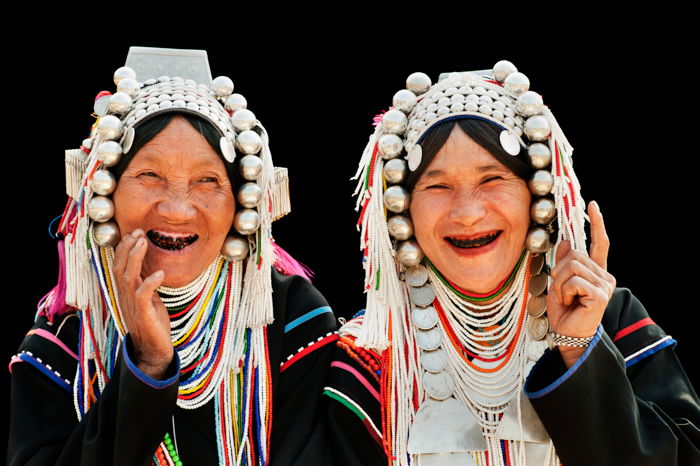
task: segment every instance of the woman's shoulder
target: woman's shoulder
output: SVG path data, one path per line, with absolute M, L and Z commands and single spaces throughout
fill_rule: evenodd
M 675 345 L 676 341 L 670 336 L 658 325 L 654 321 L 638 298 L 627 288 L 618 287 L 614 291 L 602 320 L 603 328 L 625 359 L 628 367 L 638 361 L 666 347 Z
M 80 326 L 80 320 L 76 312 L 70 312 L 65 314 L 56 316 L 51 320 L 42 314 L 38 315 L 33 326 L 26 334 L 19 347 L 17 354 L 12 358 L 9 368 L 11 373 L 16 364 L 21 363 L 30 365 L 65 389 L 69 390 L 76 371 L 78 356 L 78 345 Z

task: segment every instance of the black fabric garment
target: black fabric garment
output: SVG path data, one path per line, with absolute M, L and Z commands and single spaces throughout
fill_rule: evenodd
M 124 354 L 119 357 L 113 377 L 100 397 L 79 423 L 75 414 L 72 392 L 55 380 L 73 381 L 78 362 L 54 342 L 35 334 L 29 334 L 19 347 L 60 375 L 57 379 L 27 362 L 13 363 L 8 465 L 150 465 L 153 454 L 167 431 L 173 437 L 172 418 L 174 414 L 175 431 L 180 460 L 186 465 L 217 465 L 218 461 L 213 400 L 199 409 L 183 410 L 177 407 L 177 359 L 170 367 L 166 378 L 173 376 L 174 383 L 158 388 L 142 378 L 126 364 Z M 275 322 L 267 327 L 273 391 L 273 408 L 270 465 L 317 465 L 324 448 L 314 431 L 322 414 L 320 396 L 333 351 L 334 344 L 319 345 L 280 374 L 280 365 L 303 348 L 337 330 L 333 313 L 322 311 L 310 317 L 307 312 L 329 306 L 322 295 L 302 277 L 285 276 L 273 271 L 273 299 Z M 78 350 L 79 319 L 72 313 L 50 325 L 44 317 L 39 318 L 34 328 L 55 334 L 75 354 Z
M 525 389 L 537 413 L 554 443 L 558 456 L 565 466 L 647 466 L 700 466 L 700 402 L 673 350 L 674 343 L 649 317 L 643 306 L 627 289 L 617 288 L 605 312 L 598 337 L 575 366 L 567 370 L 557 350 L 547 350 L 532 369 L 526 381 Z M 387 465 L 387 457 L 381 445 L 374 440 L 358 415 L 336 400 L 329 399 L 326 419 L 329 438 L 333 445 L 333 462 L 337 465 Z M 333 367 L 328 385 L 359 405 L 381 430 L 380 403 L 358 379 L 348 372 Z M 342 350 L 336 349 L 335 360 L 352 366 L 363 374 L 368 373 Z M 377 392 L 381 386 L 370 377 L 365 377 Z

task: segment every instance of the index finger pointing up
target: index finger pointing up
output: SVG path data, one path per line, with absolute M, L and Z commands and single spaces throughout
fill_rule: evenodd
M 590 220 L 591 237 L 590 258 L 603 269 L 607 270 L 607 261 L 610 243 L 605 227 L 603 217 L 597 202 L 591 201 L 588 207 L 588 213 Z

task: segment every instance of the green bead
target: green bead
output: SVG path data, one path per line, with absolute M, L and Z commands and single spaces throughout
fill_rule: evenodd
M 175 461 L 175 465 L 178 466 L 183 466 L 183 464 L 180 460 L 176 460 L 178 461 Z
M 167 436 L 166 435 L 164 442 L 167 446 L 168 445 L 172 444 L 172 440 Z

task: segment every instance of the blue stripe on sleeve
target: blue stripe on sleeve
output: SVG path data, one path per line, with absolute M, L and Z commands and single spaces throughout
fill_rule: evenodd
M 41 363 L 36 359 L 32 357 L 25 353 L 24 353 L 19 356 L 22 361 L 24 361 L 32 365 L 38 369 L 56 383 L 62 388 L 72 394 L 72 389 L 70 384 L 66 383 L 66 381 L 57 376 L 55 373 L 47 368 Z
M 321 314 L 326 313 L 332 313 L 332 309 L 328 306 L 323 306 L 310 311 L 301 316 L 297 318 L 285 325 L 284 329 L 284 333 L 286 333 L 298 326 L 311 319 Z
M 127 349 L 127 341 L 128 333 L 124 338 L 122 344 L 124 360 L 129 370 L 140 380 L 146 384 L 157 389 L 162 389 L 167 387 L 178 381 L 180 376 L 180 361 L 176 350 L 174 352 L 174 357 L 177 363 L 177 370 L 173 376 L 164 380 L 157 380 L 152 378 L 143 372 L 133 363 L 131 358 Z

